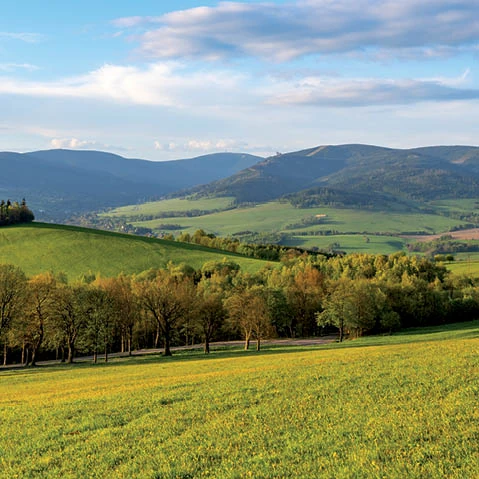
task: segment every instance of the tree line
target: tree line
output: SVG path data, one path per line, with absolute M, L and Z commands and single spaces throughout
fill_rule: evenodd
M 209 352 L 212 340 L 243 339 L 247 350 L 254 340 L 259 351 L 262 340 L 273 337 L 309 337 L 337 331 L 341 342 L 345 336 L 356 337 L 364 334 L 387 333 L 403 328 L 469 320 L 479 317 L 479 290 L 470 278 L 449 274 L 443 266 L 427 259 L 398 253 L 391 255 L 354 254 L 340 257 L 311 256 L 292 251 L 281 263 L 271 264 L 254 274 L 241 271 L 239 265 L 228 260 L 207 262 L 198 271 L 187 265 L 170 265 L 165 269 L 152 269 L 136 275 L 105 278 L 86 275 L 79 281 L 69 283 L 63 274 L 44 273 L 27 278 L 23 271 L 12 265 L 0 264 L 0 339 L 3 344 L 3 363 L 35 364 L 40 359 L 60 359 L 72 363 L 76 354 L 91 355 L 96 363 L 100 354 L 106 361 L 111 352 L 131 353 L 135 349 L 163 347 L 165 355 L 171 355 L 173 346 L 203 342 L 205 354 Z
M 25 199 L 22 200 L 21 203 L 16 202 L 12 202 L 8 199 L 7 201 L 3 200 L 0 201 L 0 226 L 11 225 L 32 222 L 34 219 L 34 215 L 27 205 Z

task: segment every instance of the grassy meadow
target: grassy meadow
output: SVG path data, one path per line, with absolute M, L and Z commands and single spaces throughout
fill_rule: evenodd
M 455 274 L 471 276 L 475 278 L 479 278 L 479 252 L 473 253 L 457 253 L 455 256 L 455 261 L 445 263 L 446 267 Z
M 229 206 L 231 198 L 207 198 L 205 199 L 173 199 L 120 208 L 101 214 L 106 217 L 124 218 L 136 226 L 150 228 L 155 231 L 161 231 L 163 225 L 176 225 L 178 229 L 165 231 L 174 233 L 187 232 L 192 233 L 198 229 L 203 229 L 218 236 L 226 236 L 245 231 L 264 232 L 268 233 L 281 232 L 292 234 L 286 242 L 288 245 L 309 248 L 313 247 L 326 248 L 333 243 L 340 243 L 340 249 L 349 253 L 357 252 L 389 254 L 401 250 L 405 250 L 406 240 L 400 236 L 404 234 L 425 233 L 434 234 L 447 232 L 452 228 L 460 225 L 463 221 L 436 214 L 424 214 L 408 212 L 387 212 L 353 209 L 320 207 L 303 209 L 294 207 L 288 202 L 277 201 L 192 217 L 181 216 L 148 220 L 142 220 L 141 215 L 151 215 L 176 211 L 223 209 Z M 439 202 L 431 206 L 445 212 L 467 212 L 474 208 L 475 200 L 453 200 L 449 202 Z M 301 226 L 301 222 L 317 215 L 325 215 L 317 224 Z M 334 235 L 323 236 L 318 233 L 334 230 Z M 302 235 L 294 235 L 295 231 Z
M 117 217 L 131 217 L 145 215 L 153 215 L 162 213 L 177 212 L 184 212 L 194 210 L 220 210 L 229 208 L 233 202 L 235 198 L 226 197 L 221 198 L 201 198 L 197 199 L 179 198 L 170 199 L 145 203 L 136 205 L 132 205 L 116 208 L 100 215 L 100 216 Z
M 0 372 L 0 416 L 5 437 L 0 446 L 0 478 L 6 478 L 222 478 L 418 478 L 475 478 L 479 469 L 479 355 L 479 321 L 447 328 L 408 331 L 398 335 L 364 339 L 323 347 L 272 347 L 260 353 L 225 350 L 213 352 L 208 358 L 193 352 L 185 352 L 172 358 L 149 356 L 117 360 L 108 364 L 40 367 L 32 370 L 12 370 Z
M 328 249 L 334 244 L 334 249 L 345 251 L 349 253 L 387 254 L 391 254 L 405 249 L 406 240 L 402 237 L 382 235 L 363 235 L 359 234 L 351 235 L 340 235 L 330 236 L 295 236 L 292 240 L 288 241 L 288 245 L 309 248 L 316 246 L 321 249 Z
M 283 231 L 290 225 L 298 222 L 305 218 L 317 215 L 326 215 L 319 225 L 294 228 L 294 231 L 311 232 L 334 230 L 340 233 L 357 232 L 381 233 L 388 232 L 396 234 L 425 231 L 432 234 L 448 230 L 452 227 L 461 224 L 459 220 L 431 214 L 379 212 L 355 209 L 344 209 L 323 207 L 303 209 L 293 207 L 289 202 L 270 202 L 251 207 L 244 207 L 191 218 L 181 217 L 133 222 L 137 226 L 143 226 L 154 229 L 159 225 L 168 223 L 180 225 L 184 231 L 192 232 L 200 228 L 221 236 L 235 233 L 246 229 L 254 231 Z
M 170 261 L 176 264 L 185 263 L 199 269 L 207 260 L 220 260 L 226 257 L 238 263 L 243 270 L 253 272 L 264 266 L 265 262 L 221 251 L 217 251 L 200 246 L 123 234 L 66 226 L 33 223 L 28 225 L 4 227 L 0 230 L 0 263 L 12 263 L 22 268 L 28 276 L 47 271 L 66 273 L 69 279 L 76 279 L 83 274 L 90 272 L 104 276 L 115 276 L 120 273 L 131 274 L 154 268 L 165 267 Z

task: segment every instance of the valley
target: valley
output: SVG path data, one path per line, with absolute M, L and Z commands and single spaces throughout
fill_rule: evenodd
M 479 63 L 479 2 L 463 0 L 354 1 L 304 0 L 150 0 L 103 2 L 84 0 L 77 2 L 2 1 L 0 21 L 0 417 L 0 479 L 478 479 L 479 466 Z

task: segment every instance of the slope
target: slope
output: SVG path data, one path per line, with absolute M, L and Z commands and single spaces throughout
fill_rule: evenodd
M 254 271 L 264 266 L 265 262 L 226 252 L 206 248 L 202 246 L 88 229 L 70 226 L 51 225 L 40 223 L 33 223 L 29 225 L 0 228 L 0 263 L 12 263 L 23 269 L 28 276 L 46 271 L 63 272 L 72 280 L 89 273 L 100 274 L 104 276 L 115 276 L 122 272 L 126 274 L 138 273 L 151 268 L 164 268 L 170 261 L 176 264 L 184 263 L 198 269 L 209 260 L 221 261 L 224 257 L 239 264 L 245 271 Z

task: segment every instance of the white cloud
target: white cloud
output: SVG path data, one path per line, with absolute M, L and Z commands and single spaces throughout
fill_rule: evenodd
M 117 147 L 99 142 L 92 140 L 81 140 L 77 138 L 55 138 L 50 141 L 51 148 L 56 149 L 62 149 L 85 150 L 89 149 L 102 150 L 107 150 L 126 151 L 128 150 L 122 147 Z
M 441 102 L 475 100 L 479 99 L 479 90 L 462 86 L 465 82 L 468 75 L 467 71 L 457 78 L 417 79 L 382 79 L 366 78 L 350 79 L 309 76 L 295 81 L 277 82 L 270 90 L 269 103 L 277 105 L 305 105 L 312 106 L 317 105 L 337 107 L 355 107 L 378 105 L 391 105 L 427 102 Z
M 191 139 L 180 143 L 174 142 L 161 143 L 160 141 L 154 141 L 154 150 L 174 152 L 207 152 L 230 151 L 237 151 L 243 149 L 245 150 L 249 148 L 247 143 L 231 139 L 206 140 L 204 139 Z
M 270 145 L 248 143 L 248 142 L 235 139 L 177 139 L 178 140 L 168 142 L 154 141 L 154 149 L 164 154 L 171 159 L 176 159 L 180 157 L 188 157 L 221 152 L 226 152 L 247 153 L 263 157 L 267 157 L 276 153 L 277 149 Z
M 396 51 L 399 57 L 410 56 L 428 58 L 453 54 L 458 49 L 477 46 L 478 33 L 479 2 L 467 0 L 386 0 L 381 1 L 361 0 L 299 0 L 280 4 L 268 2 L 253 3 L 221 2 L 216 7 L 199 7 L 170 13 L 157 17 L 130 17 L 117 19 L 112 23 L 121 28 L 143 28 L 143 33 L 134 37 L 140 44 L 140 49 L 145 55 L 155 58 L 201 57 L 209 59 L 228 58 L 234 56 L 255 56 L 280 61 L 286 61 L 306 55 L 355 52 L 360 53 L 368 49 L 377 50 L 379 55 L 394 56 Z
M 231 70 L 220 70 L 216 69 L 193 71 L 178 63 L 153 63 L 144 68 L 129 66 L 108 65 L 82 76 L 51 82 L 31 82 L 0 76 L 0 93 L 42 97 L 67 97 L 119 103 L 180 109 L 191 115 L 205 116 L 208 112 L 218 117 L 235 114 L 240 110 L 255 109 L 258 104 L 265 103 L 271 105 L 321 105 L 339 107 L 417 103 L 425 101 L 450 101 L 479 99 L 479 90 L 467 87 L 468 71 L 456 78 L 402 79 L 347 78 L 307 75 L 300 78 L 282 78 L 241 74 Z
M 0 39 L 3 38 L 13 40 L 17 40 L 22 41 L 28 43 L 37 43 L 43 40 L 44 36 L 40 34 L 36 33 L 26 32 L 0 32 Z
M 72 78 L 67 78 L 52 82 L 31 82 L 5 77 L 0 77 L 0 94 L 12 94 L 28 96 L 84 98 L 140 105 L 159 106 L 180 108 L 215 100 L 225 103 L 234 99 L 234 92 L 243 75 L 229 71 L 214 70 L 206 71 L 191 71 L 181 64 L 170 62 L 151 64 L 143 68 L 128 66 L 106 65 L 85 75 Z
M 9 72 L 10 72 L 17 70 L 37 71 L 40 68 L 36 66 L 28 63 L 0 63 L 0 71 Z
M 57 138 L 51 140 L 50 144 L 52 148 L 59 149 L 86 149 L 93 148 L 98 146 L 98 142 L 92 141 L 80 140 L 76 138 Z

